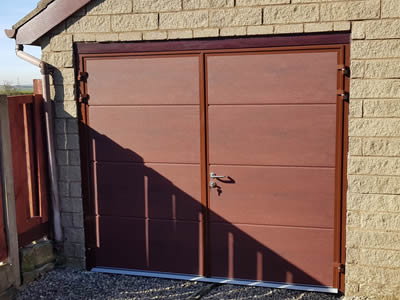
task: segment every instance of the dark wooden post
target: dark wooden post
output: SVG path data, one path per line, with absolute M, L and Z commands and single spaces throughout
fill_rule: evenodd
M 6 212 L 5 217 L 5 224 L 7 236 L 8 254 L 8 263 L 12 270 L 14 285 L 19 286 L 21 282 L 20 275 L 20 270 L 17 227 L 16 218 L 16 210 L 14 188 L 12 156 L 10 129 L 8 109 L 8 100 L 6 95 L 0 95 L 0 150 L 1 178 L 3 185 L 3 208 Z

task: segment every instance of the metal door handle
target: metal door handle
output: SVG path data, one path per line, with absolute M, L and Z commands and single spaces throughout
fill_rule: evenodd
M 210 178 L 218 178 L 216 179 L 220 178 L 224 178 L 227 176 L 221 176 L 217 175 L 213 172 L 210 173 Z

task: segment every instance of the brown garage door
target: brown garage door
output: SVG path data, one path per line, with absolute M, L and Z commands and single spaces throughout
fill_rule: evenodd
M 335 171 L 336 127 L 337 52 L 296 52 L 289 52 L 207 55 L 207 68 L 209 137 L 209 171 L 228 177 L 215 182 L 219 185 L 210 191 L 210 203 L 211 267 L 213 276 L 308 284 L 332 285 L 333 275 Z
M 85 62 L 90 75 L 88 82 L 88 92 L 90 96 L 88 111 L 90 125 L 89 134 L 91 148 L 90 157 L 93 191 L 98 217 L 98 247 L 95 253 L 96 265 L 110 267 L 198 274 L 202 257 L 198 254 L 203 245 L 200 224 L 201 214 L 200 193 L 201 186 L 200 173 L 200 129 L 199 56 L 190 55 L 186 56 L 149 56 L 101 59 L 92 59 Z
M 85 194 L 89 263 L 91 267 L 100 267 L 199 275 L 210 277 L 332 287 L 338 287 L 338 250 L 340 231 L 340 201 L 343 98 L 338 97 L 343 81 L 338 66 L 344 63 L 343 46 L 231 51 L 211 51 L 155 54 L 81 55 L 81 70 L 88 72 L 88 81 L 81 85 L 82 92 L 90 94 L 89 104 L 83 104 L 82 140 L 89 146 L 82 154 L 83 174 L 88 177 Z

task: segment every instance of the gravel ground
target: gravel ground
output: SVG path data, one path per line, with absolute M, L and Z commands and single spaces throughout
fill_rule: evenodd
M 337 296 L 319 293 L 302 292 L 279 289 L 262 288 L 227 285 L 218 285 L 205 283 L 181 281 L 120 275 L 95 273 L 77 270 L 75 269 L 66 268 L 62 269 L 57 269 L 46 274 L 41 278 L 30 284 L 20 289 L 17 298 L 18 300 L 49 299 L 53 300 L 66 299 L 106 299 L 110 300 L 135 299 L 166 299 L 173 300 L 177 299 L 194 300 L 199 299 L 210 300 L 233 299 L 237 300 L 258 299 L 306 300 L 339 300 Z
M 296 291 L 292 290 L 280 289 L 271 289 L 267 288 L 226 285 L 221 285 L 211 291 L 201 299 L 204 300 L 215 300 L 219 299 L 230 300 L 248 300 L 253 299 L 296 300 L 337 300 L 342 298 L 331 294 L 307 292 Z

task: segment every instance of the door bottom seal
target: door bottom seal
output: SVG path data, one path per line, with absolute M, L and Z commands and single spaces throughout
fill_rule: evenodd
M 281 283 L 273 282 L 268 282 L 245 280 L 239 280 L 226 278 L 208 277 L 189 275 L 177 274 L 173 273 L 155 272 L 132 270 L 115 268 L 103 267 L 96 267 L 91 269 L 92 272 L 105 273 L 150 277 L 191 281 L 227 284 L 240 285 L 260 287 L 277 288 L 296 290 L 305 291 L 315 292 L 332 293 L 339 293 L 337 288 L 321 286 L 294 284 Z

